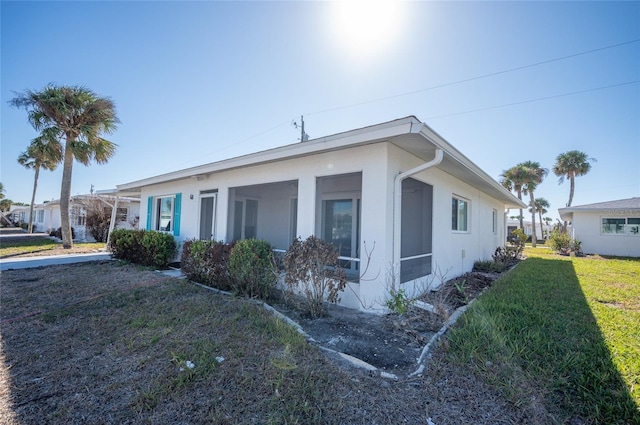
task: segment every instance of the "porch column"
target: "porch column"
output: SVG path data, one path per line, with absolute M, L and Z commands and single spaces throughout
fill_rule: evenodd
M 300 236 L 303 240 L 317 232 L 315 232 L 316 210 L 316 177 L 312 175 L 306 175 L 300 177 L 298 181 L 298 211 L 296 236 Z
M 229 217 L 228 213 L 229 211 L 229 190 L 228 186 L 218 187 L 216 211 L 214 213 L 216 216 L 215 227 L 216 240 L 228 241 L 228 229 L 229 225 L 228 221 Z

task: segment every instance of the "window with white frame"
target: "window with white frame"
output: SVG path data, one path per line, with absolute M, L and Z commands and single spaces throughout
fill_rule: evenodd
M 128 208 L 124 207 L 125 208 L 118 207 L 116 211 L 116 221 L 127 221 L 128 215 Z
M 602 218 L 602 234 L 613 235 L 623 235 L 640 236 L 640 217 L 626 217 L 624 218 Z
M 174 196 L 165 196 L 156 198 L 155 215 L 155 230 L 168 232 L 172 230 L 172 224 L 174 216 Z
M 79 226 L 84 226 L 86 222 L 86 218 L 83 207 L 75 206 L 71 208 L 71 220 L 74 225 Z
M 35 216 L 36 222 L 39 223 L 43 223 L 44 221 L 44 210 L 37 210 Z
M 454 196 L 452 198 L 452 230 L 460 232 L 468 232 L 468 219 L 469 205 L 468 201 L 458 197 Z

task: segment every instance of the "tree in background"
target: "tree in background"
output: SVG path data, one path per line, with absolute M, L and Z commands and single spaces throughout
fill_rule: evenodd
M 565 207 L 571 207 L 575 190 L 575 177 L 585 175 L 590 171 L 591 167 L 590 161 L 597 162 L 595 158 L 589 158 L 586 153 L 577 150 L 574 150 L 559 154 L 553 167 L 554 174 L 559 177 L 559 184 L 562 184 L 566 177 L 570 182 L 570 190 L 569 199 Z M 563 221 L 562 232 L 567 232 L 567 222 Z
M 29 213 L 28 233 L 32 233 L 33 229 L 33 211 L 35 200 L 40 169 L 51 170 L 55 170 L 62 157 L 62 149 L 61 144 L 54 140 L 53 141 L 47 140 L 45 137 L 41 136 L 33 140 L 25 152 L 21 153 L 18 159 L 18 163 L 29 169 L 34 169 L 35 173 L 33 189 Z
M 549 202 L 544 198 L 535 198 L 534 202 L 535 208 L 535 212 L 537 212 L 539 216 L 540 221 L 541 235 L 544 239 L 543 219 L 542 215 L 547 213 L 550 206 Z M 534 212 L 530 207 L 529 211 Z M 547 221 L 549 220 L 544 220 Z
M 13 203 L 10 199 L 9 199 L 4 198 L 0 200 L 0 212 L 7 212 L 10 210 Z
M 110 222 L 111 222 L 112 207 L 96 196 L 92 197 L 93 198 L 81 200 L 80 203 L 82 205 L 85 212 L 85 227 L 89 234 L 94 238 L 96 242 L 106 242 L 109 231 Z
M 515 191 L 519 200 L 522 200 L 523 186 L 526 181 L 526 172 L 520 164 L 519 164 L 509 169 L 504 171 L 501 175 L 502 179 L 500 181 L 503 187 L 510 191 Z M 521 207 L 519 210 L 520 214 L 519 215 L 520 229 L 524 229 L 523 218 L 523 210 Z
M 560 154 L 559 154 L 553 167 L 554 174 L 559 177 L 559 184 L 562 184 L 566 177 L 570 182 L 570 189 L 569 200 L 566 205 L 566 207 L 571 207 L 575 189 L 575 177 L 586 175 L 591 169 L 591 165 L 590 161 L 597 162 L 595 158 L 589 158 L 586 153 L 577 150 L 573 150 Z
M 114 155 L 116 148 L 115 144 L 101 137 L 102 134 L 111 134 L 117 127 L 118 120 L 113 100 L 100 97 L 90 90 L 81 86 L 57 86 L 50 84 L 39 91 L 25 90 L 10 101 L 11 106 L 27 109 L 28 119 L 35 129 L 49 140 L 57 140 L 60 144 L 64 138 L 63 157 L 63 174 L 61 188 L 60 204 L 63 247 L 67 250 L 73 246 L 69 211 L 72 171 L 74 159 L 87 166 L 94 160 L 99 164 L 106 163 Z
M 0 182 L 0 201 L 2 198 L 3 200 L 5 196 L 4 193 L 4 188 L 3 183 Z
M 537 243 L 536 230 L 536 213 L 534 191 L 548 173 L 547 169 L 541 167 L 538 162 L 531 161 L 527 161 L 517 165 L 524 169 L 524 183 L 522 186 L 522 191 L 525 195 L 529 193 L 530 199 L 529 207 L 532 214 L 532 247 L 536 247 Z

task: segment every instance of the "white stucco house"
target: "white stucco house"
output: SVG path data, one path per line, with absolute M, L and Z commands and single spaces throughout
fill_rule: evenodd
M 180 241 L 193 238 L 229 241 L 247 238 L 266 239 L 275 249 L 286 250 L 294 238 L 315 235 L 338 246 L 347 271 L 350 286 L 342 295 L 342 305 L 362 309 L 381 309 L 391 284 L 401 285 L 409 293 L 423 289 L 429 283 L 437 285 L 442 277 L 450 278 L 471 270 L 476 259 L 489 259 L 497 247 L 503 245 L 506 237 L 506 209 L 525 208 L 524 204 L 425 124 L 411 116 L 405 118 L 221 161 L 198 166 L 119 185 L 115 192 L 120 196 L 139 196 L 141 200 L 141 228 L 170 232 Z
M 640 257 L 640 197 L 562 208 L 558 210 L 562 219 L 572 223 L 571 229 L 572 237 L 582 242 L 582 248 L 585 253 L 620 256 Z
M 87 194 L 72 196 L 70 200 L 70 216 L 71 226 L 74 230 L 76 241 L 84 241 L 93 242 L 94 240 L 86 228 L 86 215 L 88 206 L 92 203 L 96 203 L 96 208 L 112 208 L 114 204 L 114 198 L 107 195 Z M 33 222 L 34 231 L 48 233 L 61 227 L 60 199 L 34 205 L 33 212 L 34 217 Z M 119 203 L 113 216 L 116 228 L 136 228 L 140 215 L 140 198 L 119 198 Z M 14 221 L 29 222 L 29 206 L 25 206 L 14 212 Z

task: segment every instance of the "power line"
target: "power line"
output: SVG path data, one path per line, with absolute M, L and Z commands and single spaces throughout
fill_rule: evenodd
M 502 108 L 512 106 L 557 98 L 606 89 L 638 83 L 640 82 L 640 80 L 631 81 L 617 84 L 588 89 L 565 93 L 521 101 L 505 104 L 475 109 L 459 112 L 427 117 L 428 120 L 453 116 L 466 114 L 483 111 Z
M 521 70 L 580 56 L 609 49 L 639 42 L 640 38 L 615 44 L 571 54 L 526 65 L 510 68 L 503 70 L 446 83 L 384 97 L 347 105 L 340 106 L 318 111 L 304 114 L 308 116 L 350 108 L 397 98 L 423 92 L 451 86 Z M 434 119 L 477 112 L 545 100 L 616 87 L 640 82 L 640 80 L 628 82 L 561 94 L 506 104 L 448 114 L 429 117 L 426 119 Z M 239 141 L 216 150 L 199 156 L 199 159 L 221 152 L 230 148 L 247 142 L 255 138 L 291 123 L 287 121 L 257 133 Z M 181 163 L 184 165 L 195 161 L 195 159 Z
M 437 89 L 495 76 L 524 69 L 530 68 L 567 59 L 596 52 L 613 48 L 638 42 L 640 38 L 628 41 L 619 43 L 564 56 L 517 67 L 507 69 L 447 83 L 437 85 L 384 97 L 369 100 L 352 104 L 340 106 L 305 114 L 307 116 L 340 110 L 373 103 L 389 100 L 414 94 Z

